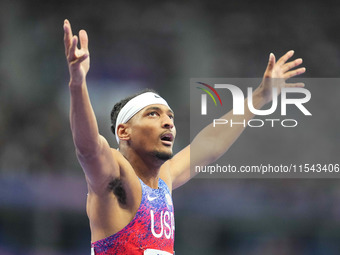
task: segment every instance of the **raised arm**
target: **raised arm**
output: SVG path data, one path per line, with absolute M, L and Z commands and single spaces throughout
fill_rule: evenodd
M 235 125 L 231 127 L 227 125 L 218 125 L 214 127 L 210 124 L 202 130 L 194 139 L 191 144 L 178 153 L 170 162 L 173 184 L 173 188 L 179 187 L 186 182 L 192 177 L 190 174 L 190 160 L 192 165 L 207 165 L 213 162 L 219 158 L 228 150 L 246 128 L 242 125 Z M 290 78 L 305 72 L 305 68 L 292 69 L 302 64 L 302 59 L 297 59 L 287 63 L 287 62 L 293 55 L 295 51 L 289 51 L 276 62 L 274 54 L 271 53 L 269 59 L 267 67 L 264 74 L 263 79 L 259 87 L 253 92 L 253 104 L 256 109 L 259 109 L 272 100 L 271 96 L 273 87 L 278 85 L 278 91 L 280 91 L 280 86 L 302 86 L 302 84 L 286 84 L 285 81 Z M 233 119 L 234 122 L 248 121 L 254 117 L 254 114 L 248 109 L 247 98 L 244 103 L 245 114 L 241 116 L 239 115 L 233 115 L 232 110 L 220 118 L 222 119 Z M 281 83 L 273 83 L 273 78 L 279 78 L 276 80 L 281 80 Z M 190 153 L 190 147 L 195 149 L 195 153 Z
M 113 153 L 108 143 L 99 133 L 96 118 L 92 108 L 88 93 L 86 82 L 86 76 L 89 70 L 90 64 L 88 45 L 88 37 L 85 30 L 81 30 L 79 33 L 80 48 L 77 47 L 78 41 L 78 37 L 72 34 L 71 26 L 68 20 L 64 20 L 64 35 L 65 53 L 67 60 L 70 76 L 69 88 L 71 97 L 70 112 L 70 119 L 71 129 L 78 159 L 86 175 L 90 188 L 99 190 L 104 185 L 101 185 L 114 175 L 118 175 L 118 165 L 114 160 Z

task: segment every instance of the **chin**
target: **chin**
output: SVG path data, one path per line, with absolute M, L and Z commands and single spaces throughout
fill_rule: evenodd
M 171 159 L 173 156 L 173 155 L 172 151 L 168 152 L 160 151 L 154 151 L 152 154 L 158 159 L 164 161 Z

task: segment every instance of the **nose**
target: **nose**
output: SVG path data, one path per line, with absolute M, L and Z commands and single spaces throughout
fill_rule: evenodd
M 165 116 L 162 121 L 162 127 L 168 129 L 172 129 L 174 126 L 173 118 L 172 120 L 169 116 Z

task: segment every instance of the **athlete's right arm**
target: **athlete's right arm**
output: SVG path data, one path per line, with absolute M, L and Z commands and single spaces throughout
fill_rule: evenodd
M 119 167 L 117 161 L 114 156 L 115 151 L 111 149 L 106 139 L 99 134 L 96 118 L 92 108 L 88 93 L 86 82 L 86 76 L 88 72 L 90 64 L 88 46 L 88 38 L 85 30 L 79 31 L 80 49 L 77 46 L 78 40 L 78 36 L 73 36 L 71 26 L 68 20 L 64 20 L 64 35 L 65 53 L 69 69 L 70 77 L 69 87 L 71 99 L 70 110 L 70 119 L 71 129 L 78 159 L 85 173 L 90 189 L 96 192 L 101 192 L 105 191 L 106 183 L 113 178 L 119 177 Z

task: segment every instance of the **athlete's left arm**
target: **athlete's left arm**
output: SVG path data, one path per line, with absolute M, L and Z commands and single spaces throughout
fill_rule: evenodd
M 185 183 L 193 177 L 193 173 L 190 173 L 190 160 L 192 165 L 205 166 L 215 161 L 223 155 L 233 144 L 245 129 L 244 125 L 235 125 L 231 127 L 227 125 L 219 125 L 214 127 L 211 123 L 198 133 L 191 143 L 191 144 L 178 153 L 169 161 L 169 165 L 173 189 L 177 188 Z M 293 55 L 295 51 L 289 51 L 276 62 L 274 54 L 270 54 L 268 64 L 261 83 L 257 89 L 253 92 L 253 104 L 254 108 L 259 109 L 272 100 L 272 90 L 275 86 L 280 94 L 280 88 L 285 87 L 300 87 L 304 85 L 300 83 L 294 84 L 289 84 L 284 81 L 297 75 L 304 73 L 306 69 L 304 68 L 292 69 L 303 63 L 301 58 L 286 63 Z M 245 112 L 243 116 L 234 115 L 231 110 L 220 119 L 233 119 L 234 122 L 248 121 L 255 116 L 248 108 L 247 98 L 244 102 L 244 108 Z M 190 153 L 191 148 L 195 148 L 194 153 Z M 276 78 L 274 83 L 272 78 Z

